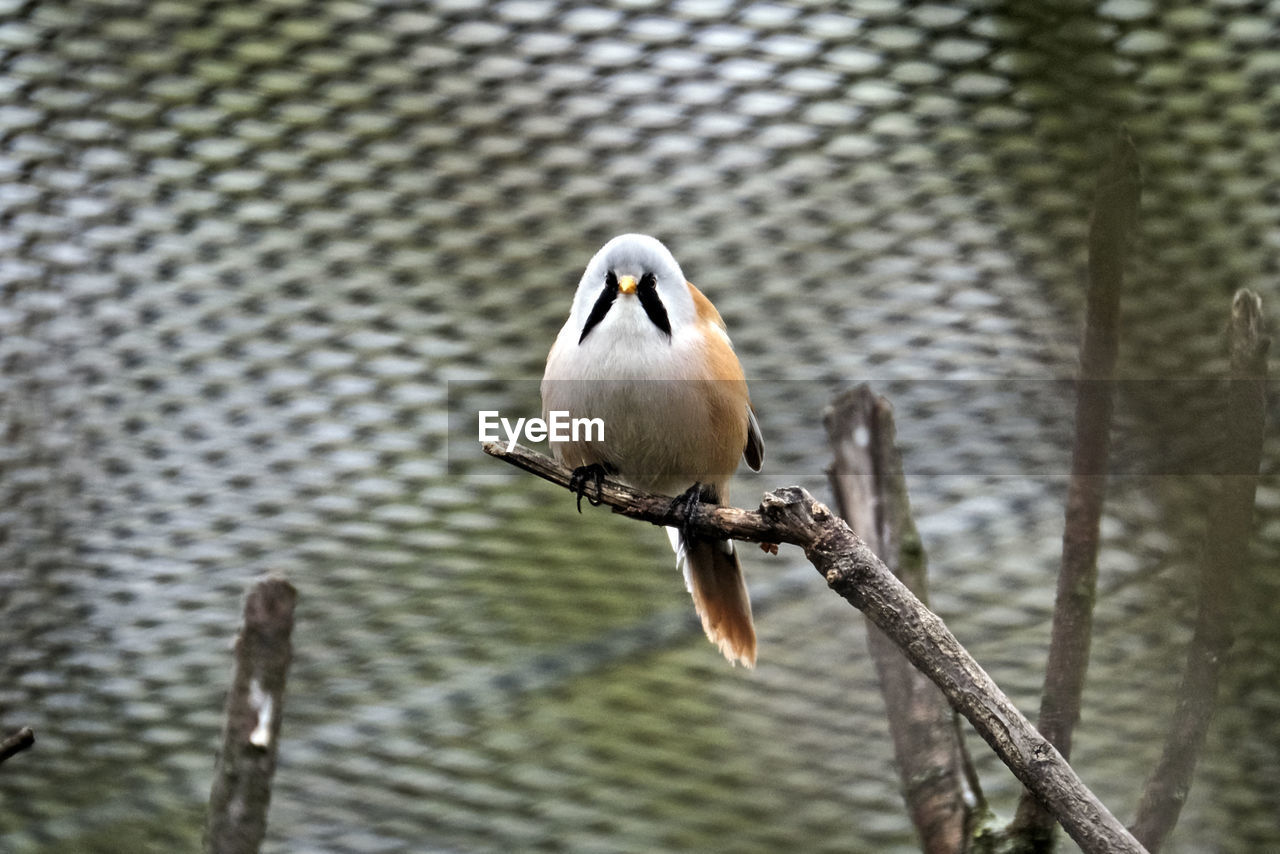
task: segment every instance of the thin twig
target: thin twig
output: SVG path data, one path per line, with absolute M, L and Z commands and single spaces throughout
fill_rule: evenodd
M 23 727 L 0 742 L 0 763 L 33 746 L 35 742 L 35 733 L 30 727 Z
M 955 713 L 934 684 L 909 662 L 886 635 L 868 621 L 868 647 L 878 672 L 904 798 L 926 854 L 956 854 L 965 848 L 977 793 L 971 791 Z M 838 396 L 823 416 L 835 460 L 827 472 L 841 516 L 922 603 L 928 604 L 925 554 L 913 520 L 895 437 L 892 407 L 864 385 Z
M 1220 478 L 1217 500 L 1211 505 L 1208 541 L 1200 569 L 1199 609 L 1176 706 L 1162 754 L 1146 783 L 1132 831 L 1153 852 L 1158 851 L 1176 822 L 1190 787 L 1193 773 L 1216 706 L 1220 667 L 1233 641 L 1232 622 L 1235 591 L 1247 554 L 1265 426 L 1267 359 L 1270 341 L 1263 333 L 1263 317 L 1260 297 L 1243 289 L 1233 299 L 1229 332 L 1232 374 L 1223 418 L 1226 470 Z
M 296 592 L 291 583 L 279 578 L 266 578 L 253 586 L 245 599 L 243 627 L 236 642 L 233 683 L 227 699 L 222 746 L 215 770 L 204 849 L 209 854 L 257 854 L 265 833 L 272 778 L 275 769 L 286 679 L 292 653 L 291 641 Z
M 1016 708 L 937 617 L 907 589 L 841 519 L 799 487 L 789 487 L 766 493 L 757 512 L 702 504 L 690 516 L 685 505 L 673 504 L 670 497 L 641 492 L 606 478 L 599 489 L 602 502 L 625 516 L 664 526 L 688 527 L 701 536 L 800 546 L 830 587 L 862 612 L 904 652 L 909 660 L 940 688 L 954 708 L 966 717 L 1018 779 L 1038 796 L 1085 852 L 1143 852 L 1143 848 L 1084 784 L 1055 749 Z M 548 458 L 519 447 L 509 451 L 497 443 L 485 443 L 482 450 L 568 489 L 572 471 Z
M 1113 400 L 1111 388 L 1118 348 L 1120 295 L 1129 238 L 1136 221 L 1140 187 L 1136 152 L 1127 136 L 1116 139 L 1109 159 L 1098 179 L 1089 238 L 1089 278 L 1085 326 L 1081 347 L 1072 467 L 1067 496 L 1062 553 L 1038 727 L 1065 757 L 1070 758 L 1074 726 L 1078 720 L 1089 653 L 1096 592 L 1099 530 L 1107 480 Z M 1053 821 L 1031 794 L 1024 793 L 1009 831 L 1027 851 L 1051 851 Z

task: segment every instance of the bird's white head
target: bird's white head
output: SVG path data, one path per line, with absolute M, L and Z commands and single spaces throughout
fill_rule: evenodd
M 572 318 L 580 332 L 579 343 L 599 327 L 613 327 L 617 324 L 633 325 L 638 329 L 652 329 L 670 339 L 674 332 L 694 322 L 696 309 L 683 272 L 669 250 L 658 239 L 642 234 L 622 234 L 608 241 L 588 263 L 575 296 Z

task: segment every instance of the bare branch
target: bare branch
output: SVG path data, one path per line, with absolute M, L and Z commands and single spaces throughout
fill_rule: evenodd
M 1269 340 L 1263 333 L 1263 317 L 1260 297 L 1243 289 L 1233 299 L 1229 332 L 1231 380 L 1223 419 L 1227 469 L 1219 479 L 1218 498 L 1211 506 L 1208 541 L 1200 570 L 1199 609 L 1175 710 L 1162 754 L 1145 785 L 1133 827 L 1134 834 L 1153 852 L 1159 850 L 1177 820 L 1191 784 L 1193 772 L 1216 706 L 1220 667 L 1232 643 L 1232 616 L 1236 584 L 1247 554 L 1265 425 L 1265 388 Z
M 602 482 L 601 501 L 626 516 L 665 526 L 689 526 L 699 535 L 752 542 L 785 543 L 800 546 L 830 587 L 861 611 L 903 651 L 909 660 L 940 688 L 954 708 L 965 716 L 1020 781 L 1035 793 L 1085 852 L 1143 852 L 1143 848 L 1084 784 L 1056 750 L 1015 707 L 947 629 L 943 621 L 924 606 L 837 516 L 799 487 L 786 487 L 764 495 L 758 511 L 703 505 L 690 516 L 682 505 L 673 506 L 671 498 L 638 491 L 611 480 Z M 484 451 L 567 488 L 572 470 L 519 446 L 509 451 L 497 443 L 485 443 Z
M 1067 496 L 1062 555 L 1038 727 L 1066 758 L 1070 756 L 1073 730 L 1078 719 L 1089 653 L 1096 592 L 1099 528 L 1106 488 L 1113 400 L 1111 387 L 1118 347 L 1120 294 L 1129 237 L 1136 221 L 1140 184 L 1136 152 L 1127 136 L 1117 139 L 1097 184 L 1089 240 L 1089 282 L 1084 332 L 1081 348 L 1072 467 Z M 1032 851 L 1052 850 L 1053 821 L 1031 795 L 1024 793 L 1010 832 Z
M 265 835 L 271 783 L 275 768 L 286 678 L 292 654 L 291 637 L 296 591 L 285 579 L 266 578 L 253 586 L 245 600 L 243 626 L 236 642 L 233 683 L 227 699 L 222 745 L 215 770 L 204 849 L 209 854 L 256 854 Z
M 905 800 L 926 854 L 955 854 L 965 849 L 976 794 L 966 789 L 968 779 L 955 714 L 943 696 L 921 671 L 912 666 L 888 637 L 868 622 L 868 648 L 877 668 Z M 895 439 L 893 416 L 889 402 L 863 385 L 836 398 L 823 417 L 835 458 L 828 474 L 841 516 L 922 603 L 927 603 L 925 554 L 911 515 L 908 495 Z
M 0 763 L 33 746 L 35 742 L 35 733 L 30 727 L 24 727 L 0 742 Z

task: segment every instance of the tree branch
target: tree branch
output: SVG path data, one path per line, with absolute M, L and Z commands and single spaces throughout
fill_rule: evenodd
M 799 545 L 830 587 L 862 612 L 902 650 L 908 659 L 939 687 L 955 709 L 965 716 L 1019 780 L 1039 798 L 1085 852 L 1143 852 L 1143 848 L 1084 784 L 1056 750 L 1015 707 L 947 629 L 943 621 L 924 606 L 837 516 L 799 487 L 786 487 L 764 495 L 758 511 L 702 505 L 690 516 L 684 506 L 673 506 L 669 497 L 641 492 L 611 480 L 602 482 L 601 501 L 625 516 L 665 526 L 688 526 L 703 536 L 754 542 Z M 567 489 L 572 470 L 519 446 L 510 451 L 496 443 L 484 443 L 484 451 Z
M 1113 401 L 1111 388 L 1118 348 L 1120 295 L 1129 238 L 1136 221 L 1140 187 L 1139 169 L 1135 150 L 1129 138 L 1119 136 L 1097 182 L 1089 240 L 1089 282 L 1084 333 L 1081 347 L 1072 467 L 1067 496 L 1062 554 L 1038 728 L 1065 757 L 1070 758 L 1073 731 L 1079 715 L 1091 640 L 1092 618 L 1096 595 L 1099 528 L 1106 489 Z M 1009 832 L 1029 851 L 1049 851 L 1052 847 L 1053 821 L 1033 796 L 1024 793 Z
M 222 745 L 215 769 L 204 848 L 206 854 L 256 854 L 265 835 L 272 776 L 275 769 L 286 679 L 292 653 L 290 638 L 297 593 L 291 584 L 281 578 L 267 578 L 252 586 L 245 600 L 243 626 L 235 644 L 235 671 L 226 706 Z
M 956 854 L 965 848 L 977 795 L 970 790 L 954 712 L 935 685 L 919 670 L 912 666 L 889 638 L 868 621 L 868 647 L 878 673 L 904 798 L 926 854 Z M 913 521 L 895 435 L 893 415 L 889 402 L 863 385 L 836 398 L 823 416 L 835 460 L 827 472 L 841 516 L 919 600 L 927 605 L 927 583 L 925 554 Z
M 35 742 L 35 733 L 30 727 L 23 727 L 0 742 L 0 763 L 33 746 Z
M 1232 617 L 1235 591 L 1247 554 L 1265 426 L 1265 388 L 1270 340 L 1264 335 L 1261 298 L 1243 289 L 1233 299 L 1229 332 L 1231 375 L 1223 422 L 1227 472 L 1219 478 L 1218 497 L 1211 505 L 1208 541 L 1200 568 L 1199 609 L 1175 710 L 1161 755 L 1146 783 L 1132 831 L 1153 853 L 1159 849 L 1176 822 L 1190 788 L 1193 772 L 1216 706 L 1220 667 L 1233 642 Z

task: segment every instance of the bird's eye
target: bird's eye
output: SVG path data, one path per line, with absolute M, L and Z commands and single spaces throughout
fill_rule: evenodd
M 610 290 L 617 290 L 618 286 L 617 278 L 614 272 L 611 270 L 606 273 L 605 282 L 606 287 Z
M 656 288 L 656 276 L 651 272 L 646 272 L 641 278 L 638 284 L 638 289 L 647 291 Z

